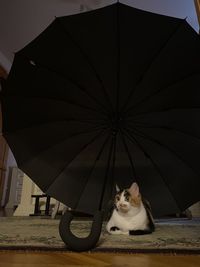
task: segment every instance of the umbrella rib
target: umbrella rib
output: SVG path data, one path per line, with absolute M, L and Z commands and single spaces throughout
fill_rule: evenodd
M 112 154 L 112 164 L 111 169 L 110 182 L 111 180 L 110 184 L 112 185 L 110 188 L 110 195 L 113 196 L 114 182 L 114 174 L 116 158 L 116 149 L 117 135 L 113 135 L 115 136 L 112 136 L 113 145 Z M 110 203 L 111 203 L 109 200 L 106 210 L 109 212 L 110 207 Z
M 89 130 L 81 132 L 71 135 L 66 138 L 63 139 L 56 143 L 55 143 L 51 146 L 42 150 L 39 154 L 43 153 L 62 143 L 63 142 L 68 141 L 70 139 L 82 134 L 93 133 L 91 132 L 95 132 L 99 131 L 96 129 L 92 129 L 94 130 Z M 99 136 L 99 135 L 104 133 L 107 130 L 104 128 L 102 129 L 101 127 L 102 131 L 98 134 L 96 135 Z M 31 161 L 38 157 L 38 155 L 35 156 L 35 157 L 30 160 Z M 29 160 L 25 162 L 22 165 L 28 164 L 26 163 L 30 161 Z
M 135 124 L 137 128 L 137 124 L 138 124 L 138 127 L 145 128 L 151 128 L 155 129 L 155 128 L 159 129 L 170 130 L 168 131 L 172 130 L 176 132 L 178 132 L 193 138 L 198 140 L 199 141 L 200 141 L 200 137 L 196 136 L 182 130 L 173 128 L 171 127 L 166 127 L 164 126 L 160 127 L 156 125 L 150 126 L 146 126 L 145 124 L 143 125 L 139 123 L 138 123 L 134 123 L 134 126 Z
M 124 146 L 129 159 L 133 174 L 133 176 L 137 182 L 137 180 L 136 169 L 135 169 L 133 161 L 129 150 L 126 142 L 124 137 L 122 133 L 123 131 L 124 130 L 120 129 L 120 136 Z
M 21 98 L 34 99 L 49 100 L 54 102 L 67 103 L 73 106 L 75 106 L 80 107 L 80 108 L 89 110 L 93 112 L 95 112 L 99 114 L 100 113 L 102 115 L 97 109 L 94 109 L 90 107 L 76 103 L 72 101 L 66 100 L 66 99 L 64 100 L 52 98 L 45 97 L 43 98 L 44 97 L 35 96 L 31 96 L 31 97 L 23 95 L 24 96 L 20 95 L 8 95 L 10 96 L 14 96 L 16 98 Z
M 93 164 L 94 165 L 92 165 L 86 180 L 84 185 L 81 191 L 78 199 L 75 205 L 75 207 L 77 207 L 83 193 L 88 183 L 93 171 L 96 166 L 97 161 L 98 161 L 101 156 L 101 154 L 102 154 L 106 144 L 108 141 L 110 137 L 110 135 L 108 135 L 103 144 L 101 147 L 100 151 L 99 151 L 95 160 Z
M 114 141 L 113 156 L 112 163 L 112 167 L 111 171 L 112 169 L 111 174 L 111 184 L 114 185 L 114 169 L 115 171 L 114 167 L 115 169 L 116 155 L 116 149 L 117 135 L 115 135 L 114 137 Z M 112 187 L 111 190 L 111 194 L 112 196 L 113 189 Z
M 28 127 L 18 128 L 18 129 L 11 132 L 4 131 L 4 134 L 8 134 L 12 133 L 11 134 L 19 132 L 23 130 L 27 130 L 32 129 L 39 126 L 44 126 L 50 124 L 64 122 L 73 122 L 84 123 L 82 124 L 86 123 L 90 124 L 97 125 L 97 122 L 101 121 L 97 119 L 91 120 L 70 119 L 66 119 L 64 120 L 54 120 L 46 122 L 45 120 L 45 122 L 41 122 L 33 125 L 32 123 L 32 125 Z M 106 126 L 108 125 L 105 123 L 102 123 L 98 125 L 101 125 L 103 128 L 104 124 Z
M 165 108 L 161 110 L 156 110 L 144 112 L 139 113 L 135 113 L 127 116 L 126 119 L 127 120 L 129 118 L 131 118 L 143 115 L 154 113 L 167 112 L 173 110 L 189 110 L 196 109 L 200 109 L 200 106 L 196 106 L 192 107 L 181 107 L 177 108 L 175 107 L 169 108 Z
M 159 168 L 153 159 L 150 155 L 150 154 L 147 153 L 139 141 L 134 137 L 132 133 L 131 134 L 127 128 L 126 128 L 124 129 L 125 133 L 124 133 L 130 141 L 131 142 L 134 144 L 136 144 L 143 153 L 146 158 L 149 159 L 153 166 L 156 171 L 162 179 L 162 180 L 164 183 L 170 194 L 175 201 L 176 205 L 177 206 L 180 211 L 181 209 L 177 203 L 178 203 L 174 195 L 171 190 L 171 189 L 167 183 L 165 178 L 163 174 L 161 172 Z
M 116 40 L 117 46 L 118 55 L 117 56 L 118 60 L 117 65 L 117 86 L 116 107 L 117 117 L 119 117 L 119 95 L 120 79 L 120 59 L 121 55 L 120 38 L 120 27 L 119 10 L 119 5 L 117 5 L 117 14 L 116 18 L 117 22 L 117 36 Z
M 37 61 L 36 63 L 35 61 L 36 66 L 38 65 L 40 67 L 47 70 L 51 73 L 52 72 L 59 76 L 60 78 L 61 76 L 64 81 L 69 81 L 84 93 L 97 104 L 101 107 L 101 111 L 106 115 L 108 115 L 105 111 L 106 109 L 109 114 L 109 112 L 106 107 L 93 96 L 89 93 L 85 87 L 80 84 L 75 80 L 65 74 L 64 76 L 63 73 L 61 73 L 52 68 L 49 67 L 42 63 Z M 28 58 L 27 58 L 28 61 L 32 60 Z
M 158 51 L 156 55 L 153 58 L 148 65 L 145 70 L 139 78 L 135 86 L 131 91 L 128 96 L 120 112 L 124 112 L 125 107 L 127 106 L 134 94 L 136 90 L 141 83 L 144 79 L 149 70 L 155 61 L 157 59 L 164 49 L 168 44 L 171 40 L 174 35 L 180 28 L 185 22 L 185 20 L 181 20 L 181 21 L 176 28 L 170 35 L 169 37 L 164 43 Z
M 48 185 L 48 186 L 49 187 L 44 190 L 46 191 L 54 184 L 56 180 L 64 171 L 69 165 L 70 164 L 83 152 L 86 148 L 94 142 L 100 137 L 101 137 L 105 134 L 105 130 L 104 130 L 102 131 L 101 131 L 93 138 L 87 143 L 82 147 L 81 148 L 79 152 L 66 164 L 64 166 L 59 172 L 56 176 L 53 182 Z
M 106 169 L 104 180 L 101 194 L 99 205 L 99 210 L 102 210 L 103 200 L 106 186 L 108 178 L 108 176 L 110 165 L 111 160 L 113 152 L 114 139 L 113 137 L 110 145 L 108 159 Z
M 124 114 L 126 114 L 131 111 L 134 111 L 135 110 L 137 106 L 139 106 L 147 101 L 153 97 L 159 94 L 159 93 L 169 89 L 175 85 L 176 85 L 181 82 L 185 80 L 186 80 L 192 76 L 194 76 L 198 74 L 198 72 L 194 72 L 192 73 L 191 73 L 187 75 L 186 75 L 180 79 L 175 82 L 170 83 L 169 85 L 160 89 L 152 94 L 147 96 L 143 99 L 137 103 L 133 106 L 132 106 L 125 111 Z M 133 116 L 138 114 L 136 113 Z
M 108 94 L 101 78 L 93 64 L 86 53 L 83 50 L 76 40 L 75 40 L 69 32 L 64 26 L 61 22 L 59 18 L 56 18 L 56 21 L 59 21 L 59 25 L 61 25 L 61 30 L 62 28 L 63 33 L 67 35 L 79 50 L 83 56 L 90 67 L 93 71 L 98 81 L 101 86 L 104 96 L 108 103 L 108 106 L 111 107 L 111 111 L 113 112 L 113 108 L 112 103 Z
M 187 163 L 189 162 L 187 162 L 178 154 L 172 149 L 156 140 L 150 136 L 146 134 L 142 133 L 142 132 L 135 128 L 131 128 L 134 129 L 134 133 L 142 138 L 143 138 L 147 140 L 153 142 L 151 143 L 155 143 L 160 146 L 165 148 L 166 149 L 172 154 L 174 155 L 181 161 L 191 169 L 196 176 L 200 176 L 199 175 L 196 171 L 197 170 L 194 170 L 192 166 L 189 166 L 191 165 Z

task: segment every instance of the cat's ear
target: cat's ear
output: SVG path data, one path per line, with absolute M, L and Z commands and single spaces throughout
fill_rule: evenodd
M 139 188 L 138 184 L 134 182 L 133 184 L 132 182 L 132 184 L 129 189 L 128 189 L 132 197 L 138 197 L 140 194 Z
M 119 186 L 116 184 L 116 192 L 118 193 L 120 190 Z

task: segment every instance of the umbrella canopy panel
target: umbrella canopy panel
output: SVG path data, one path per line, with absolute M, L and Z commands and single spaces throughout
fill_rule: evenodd
M 56 18 L 37 38 L 15 54 L 14 61 L 1 95 L 3 115 L 3 133 L 13 152 L 19 167 L 44 191 L 72 208 L 91 214 L 106 207 L 112 195 L 116 183 L 123 188 L 128 186 L 136 180 L 140 186 L 142 194 L 151 202 L 154 215 L 158 216 L 183 210 L 195 202 L 199 200 L 200 170 L 198 160 L 200 148 L 200 87 L 200 43 L 198 34 L 184 20 L 151 13 L 118 3 L 96 10 L 76 15 Z

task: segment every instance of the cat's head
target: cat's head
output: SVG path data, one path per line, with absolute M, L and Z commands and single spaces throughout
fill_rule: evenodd
M 117 193 L 115 197 L 115 205 L 118 211 L 123 212 L 121 213 L 126 213 L 132 209 L 134 209 L 134 207 L 137 211 L 138 209 L 141 205 L 141 195 L 139 190 L 139 186 L 134 182 L 128 189 L 120 190 L 117 185 L 116 187 Z

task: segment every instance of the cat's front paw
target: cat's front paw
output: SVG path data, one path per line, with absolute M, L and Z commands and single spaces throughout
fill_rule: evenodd
M 118 228 L 119 227 L 114 226 L 109 229 L 109 233 L 112 234 L 116 235 L 123 234 L 125 235 L 130 234 L 126 231 L 123 231 Z
M 110 228 L 110 231 L 115 231 L 120 230 L 118 227 L 114 226 Z
M 121 234 L 121 230 L 117 227 L 116 226 L 112 226 L 112 227 L 107 228 L 107 231 L 111 234 L 116 235 L 117 234 Z

